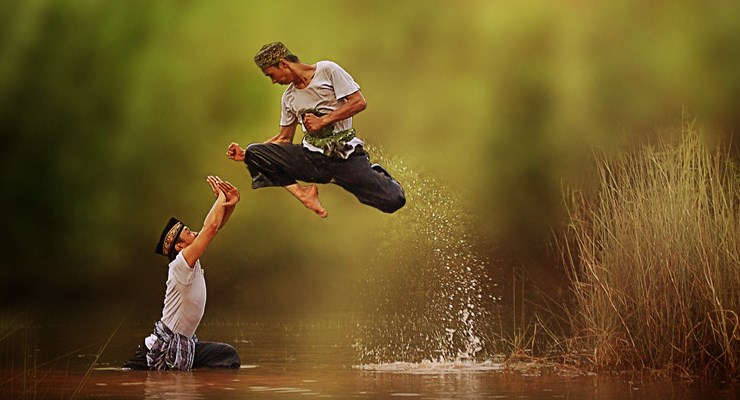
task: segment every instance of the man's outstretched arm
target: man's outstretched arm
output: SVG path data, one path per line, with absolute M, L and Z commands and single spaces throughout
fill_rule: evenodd
M 218 191 L 223 192 L 226 197 L 226 201 L 224 205 L 225 210 L 223 219 L 219 227 L 220 230 L 225 225 L 240 199 L 240 194 L 237 188 L 229 182 L 223 180 L 217 176 L 209 176 L 208 181 L 216 198 L 218 195 Z
M 225 211 L 226 196 L 223 192 L 219 190 L 215 201 L 205 218 L 203 226 L 194 240 L 193 243 L 183 249 L 182 253 L 188 265 L 193 267 L 197 261 L 202 255 L 211 241 L 217 233 L 222 223 L 224 217 Z

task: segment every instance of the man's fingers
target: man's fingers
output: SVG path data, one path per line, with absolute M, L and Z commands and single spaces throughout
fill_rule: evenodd
M 212 189 L 212 190 L 214 193 L 214 195 L 217 195 L 219 190 L 220 190 L 216 183 L 213 181 L 209 179 L 207 180 Z
M 227 182 L 219 182 L 219 187 L 225 191 L 229 191 L 236 188 L 233 185 Z
M 218 181 L 215 179 L 218 178 L 213 176 L 209 176 L 208 175 L 207 180 L 212 189 L 215 196 L 218 196 L 219 191 L 223 191 L 222 190 L 219 186 Z
M 209 175 L 206 179 L 211 186 L 215 196 L 218 196 L 219 191 L 225 194 L 229 194 L 231 191 L 231 195 L 237 196 L 238 195 L 238 191 L 235 186 L 228 182 L 223 180 L 218 176 L 213 176 Z M 229 201 L 228 204 L 231 205 L 236 204 L 236 201 Z M 233 193 L 235 190 L 237 193 Z
M 234 142 L 232 142 L 228 147 L 226 153 L 227 157 L 231 159 L 232 159 L 236 156 L 237 152 L 237 151 L 240 147 L 238 143 Z

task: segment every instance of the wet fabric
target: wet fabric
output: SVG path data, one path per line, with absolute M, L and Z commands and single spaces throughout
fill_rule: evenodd
M 362 203 L 387 213 L 395 212 L 405 204 L 405 195 L 402 186 L 379 166 L 370 164 L 368 156 L 362 146 L 358 146 L 349 158 L 328 157 L 320 153 L 312 152 L 297 144 L 262 143 L 249 145 L 245 153 L 245 162 L 252 178 L 252 187 L 256 189 L 264 187 L 292 185 L 298 181 L 323 184 L 334 183 L 353 194 Z
M 195 349 L 192 366 L 192 369 L 207 368 L 240 368 L 240 359 L 236 350 L 233 346 L 225 343 L 214 342 L 198 341 L 195 345 Z M 146 355 L 149 351 L 145 343 L 141 343 L 138 348 L 134 356 L 123 365 L 123 368 L 134 370 L 150 370 L 152 369 L 148 364 Z
M 156 321 L 154 333 L 156 339 L 146 355 L 147 363 L 151 369 L 158 370 L 163 370 L 170 369 L 186 371 L 192 368 L 195 351 L 195 346 L 198 340 L 196 336 L 189 337 L 173 332 L 161 321 Z

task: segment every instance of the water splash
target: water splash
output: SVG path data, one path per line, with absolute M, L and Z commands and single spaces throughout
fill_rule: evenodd
M 386 156 L 377 149 L 371 149 L 371 154 L 380 160 L 403 185 L 407 196 L 407 205 L 387 221 L 378 255 L 368 267 L 361 291 L 363 314 L 359 324 L 356 346 L 361 364 L 409 362 L 449 362 L 474 361 L 488 343 L 485 334 L 495 318 L 496 301 L 493 292 L 496 285 L 492 283 L 487 274 L 489 263 L 479 255 L 477 247 L 480 241 L 473 231 L 472 223 L 458 201 L 443 185 L 410 169 L 402 162 Z

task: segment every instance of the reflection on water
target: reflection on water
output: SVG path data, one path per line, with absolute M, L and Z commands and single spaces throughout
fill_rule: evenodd
M 194 374 L 190 373 L 181 373 L 147 372 L 143 387 L 144 387 L 143 398 L 149 400 L 177 399 L 190 400 L 200 399 L 205 398 L 201 392 L 202 381 L 195 378 Z M 136 384 L 136 381 L 131 384 Z

